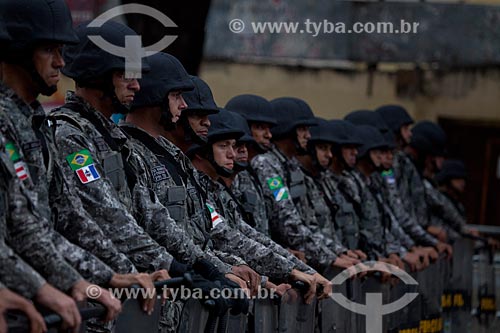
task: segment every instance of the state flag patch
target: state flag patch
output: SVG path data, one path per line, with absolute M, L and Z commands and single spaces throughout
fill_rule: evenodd
M 269 188 L 273 194 L 275 200 L 279 202 L 279 201 L 290 198 L 289 197 L 288 189 L 285 185 L 284 187 L 283 181 L 281 177 L 275 177 L 267 179 L 267 183 Z
M 99 174 L 94 165 L 95 164 L 91 164 L 76 170 L 76 173 L 78 177 L 83 184 L 86 184 L 92 182 L 101 178 Z

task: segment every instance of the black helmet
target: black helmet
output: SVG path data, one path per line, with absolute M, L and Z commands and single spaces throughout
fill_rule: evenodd
M 7 30 L 5 23 L 3 19 L 0 19 L 0 45 L 2 45 L 12 40 L 11 36 L 10 35 Z
M 166 53 L 160 52 L 147 58 L 150 69 L 149 73 L 145 73 L 139 81 L 142 89 L 136 93 L 132 106 L 133 109 L 149 106 L 163 106 L 168 93 L 172 91 L 186 91 L 193 90 L 194 86 L 183 66 L 175 57 Z
M 332 143 L 337 143 L 337 137 L 332 130 L 330 122 L 322 118 L 316 117 L 317 126 L 312 127 L 310 131 L 311 137 L 308 142 L 309 143 L 325 142 Z
M 78 38 L 73 30 L 71 14 L 64 0 L 0 0 L 0 20 L 4 22 L 5 26 L 13 40 L 8 52 L 16 52 L 18 56 L 20 51 L 31 50 L 41 42 L 52 42 L 64 44 L 78 43 Z
M 205 158 L 209 161 L 220 176 L 227 177 L 231 176 L 234 172 L 234 171 L 218 165 L 215 161 L 213 153 L 212 146 L 215 142 L 223 140 L 232 139 L 238 140 L 245 134 L 239 125 L 238 115 L 221 108 L 219 113 L 210 115 L 209 117 L 211 125 L 208 132 L 207 143 L 202 151 L 204 152 Z
M 116 70 L 125 71 L 125 58 L 123 57 L 114 55 L 102 49 L 89 39 L 89 36 L 96 35 L 100 36 L 113 45 L 124 47 L 125 43 L 125 36 L 137 35 L 133 30 L 122 24 L 112 21 L 107 21 L 100 27 L 88 27 L 88 22 L 80 24 L 76 29 L 76 32 L 80 41 L 77 45 L 66 45 L 63 50 L 63 55 L 66 65 L 62 71 L 66 76 L 71 78 L 81 87 L 89 87 L 101 90 L 113 100 L 114 113 L 126 113 L 130 110 L 130 105 L 124 105 L 117 98 L 112 80 L 112 72 Z M 146 60 L 142 57 L 141 62 L 142 62 L 141 71 L 146 72 L 150 69 Z
M 421 155 L 420 158 L 423 158 L 428 155 L 436 155 L 437 150 L 436 149 L 436 148 L 429 139 L 429 138 L 420 133 L 413 133 L 411 140 L 409 145 L 416 150 Z
M 446 154 L 446 135 L 442 128 L 437 124 L 430 121 L 419 121 L 412 129 L 412 136 L 418 136 L 425 137 L 429 141 L 433 148 L 429 153 L 436 156 L 442 156 Z
M 38 86 L 39 92 L 44 95 L 49 96 L 57 91 L 57 85 L 49 86 L 40 75 L 33 63 L 33 53 L 40 44 L 45 42 L 52 43 L 65 44 L 78 43 L 78 38 L 72 27 L 72 21 L 70 12 L 63 0 L 41 0 L 37 1 L 27 0 L 0 0 L 0 19 L 3 23 L 11 40 L 8 45 L 2 52 L 2 60 L 11 63 L 19 65 L 30 75 L 34 83 Z
M 242 94 L 234 97 L 230 99 L 226 105 L 226 109 L 236 112 L 243 116 L 248 122 L 256 122 L 267 123 L 273 125 L 277 125 L 277 120 L 272 116 L 273 110 L 272 106 L 269 101 L 262 97 L 256 95 L 246 94 Z
M 253 123 L 265 123 L 270 125 L 271 127 L 276 125 L 277 123 L 275 119 L 272 115 L 273 111 L 271 103 L 262 97 L 255 95 L 246 94 L 233 97 L 226 105 L 226 109 L 237 113 L 244 117 L 250 126 Z M 268 148 L 254 141 L 254 148 L 261 153 L 267 152 Z
M 317 125 L 314 115 L 310 107 L 304 100 L 292 97 L 281 97 L 283 98 L 278 98 L 271 101 L 273 115 L 277 122 L 277 124 L 271 131 L 274 138 L 277 139 L 293 134 L 295 129 L 300 126 L 313 126 Z
M 466 179 L 467 175 L 465 164 L 461 160 L 449 159 L 443 162 L 442 168 L 435 177 L 435 180 L 440 184 L 444 184 L 453 179 Z
M 377 128 L 369 125 L 356 125 L 357 134 L 360 139 L 364 144 L 358 148 L 358 157 L 361 158 L 366 157 L 369 151 L 375 149 L 387 149 L 387 144 L 386 140 Z
M 85 22 L 78 25 L 76 32 L 80 41 L 78 44 L 65 46 L 63 50 L 63 55 L 66 65 L 62 72 L 82 86 L 95 86 L 96 81 L 109 74 L 114 70 L 125 70 L 125 58 L 120 56 L 114 55 L 102 49 L 89 39 L 89 36 L 96 35 L 100 36 L 110 43 L 120 47 L 125 47 L 125 36 L 137 36 L 137 33 L 127 26 L 110 20 L 106 22 L 100 27 L 88 27 L 89 22 Z M 142 58 L 142 71 L 149 71 L 149 66 L 146 58 Z
M 345 120 L 330 120 L 329 122 L 330 126 L 330 130 L 335 137 L 335 143 L 340 146 L 347 145 L 361 146 L 362 142 L 357 135 L 357 131 L 356 126 L 349 122 Z
M 182 111 L 179 121 L 179 123 L 182 127 L 184 131 L 185 141 L 196 143 L 202 145 L 206 142 L 207 138 L 197 135 L 189 123 L 188 117 L 190 114 L 207 115 L 216 114 L 220 111 L 214 100 L 212 92 L 207 83 L 197 76 L 189 76 L 194 89 L 183 94 L 183 97 L 187 105 L 186 109 Z
M 376 109 L 375 112 L 381 116 L 389 128 L 394 134 L 398 135 L 402 126 L 409 125 L 414 123 L 414 121 L 408 113 L 404 107 L 397 105 L 385 105 Z
M 387 146 L 386 148 L 390 150 L 392 150 L 396 148 L 397 146 L 396 142 L 396 138 L 393 132 L 391 131 L 389 131 L 383 134 L 383 135 L 386 141 Z
M 186 91 L 193 90 L 194 86 L 186 71 L 180 62 L 173 55 L 161 52 L 147 58 L 150 69 L 140 80 L 141 90 L 136 93 L 132 105 L 132 109 L 150 106 L 161 106 L 162 113 L 160 121 L 166 130 L 170 130 L 176 127 L 172 120 L 172 115 L 169 108 L 169 103 L 168 94 L 172 91 Z
M 347 115 L 344 119 L 350 122 L 355 125 L 367 125 L 372 126 L 376 128 L 383 134 L 390 130 L 382 117 L 377 113 L 373 111 L 367 110 L 358 110 L 352 112 Z

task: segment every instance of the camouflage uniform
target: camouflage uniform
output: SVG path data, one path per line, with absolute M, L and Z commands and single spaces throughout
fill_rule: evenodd
M 409 211 L 406 210 L 401 199 L 400 193 L 398 190 L 396 180 L 392 169 L 381 174 L 384 181 L 383 188 L 384 197 L 394 213 L 395 216 L 403 230 L 419 245 L 424 246 L 434 246 L 438 243 L 437 239 L 427 232 L 422 227 L 412 215 Z
M 424 185 L 421 176 L 416 167 L 408 155 L 401 151 L 397 151 L 394 156 L 394 162 L 393 169 L 396 182 L 404 208 L 410 215 L 415 218 L 422 227 L 425 228 L 429 225 L 429 217 L 426 204 Z
M 244 259 L 249 265 L 249 266 L 260 274 L 268 276 L 274 280 L 285 280 L 290 274 L 294 267 L 294 264 L 282 256 L 274 252 L 260 243 L 246 236 L 238 230 L 237 221 L 232 219 L 230 207 L 225 206 L 222 196 L 224 189 L 222 185 L 214 182 L 206 175 L 200 172 L 197 176 L 200 186 L 205 189 L 208 195 L 207 204 L 212 216 L 212 225 L 211 234 L 215 247 L 222 251 L 234 253 Z
M 269 219 L 270 223 L 271 234 L 276 241 L 286 247 L 305 252 L 308 262 L 317 269 L 324 269 L 336 260 L 337 256 L 327 245 L 325 241 L 318 241 L 318 239 L 325 238 L 322 234 L 311 230 L 308 226 L 306 221 L 315 219 L 313 210 L 308 210 L 300 209 L 300 203 L 296 205 L 293 199 L 297 187 L 303 185 L 296 182 L 295 178 L 292 179 L 291 171 L 297 171 L 302 174 L 299 168 L 297 159 L 289 160 L 274 146 L 267 153 L 256 156 L 251 162 L 252 167 L 256 172 L 263 189 L 267 201 L 273 203 L 272 208 L 272 212 Z M 302 194 L 299 199 L 303 202 L 308 200 Z M 307 207 L 307 201 L 304 206 L 301 207 Z M 294 178 L 297 173 L 293 173 Z
M 26 206 L 22 209 L 9 210 L 11 206 L 10 199 L 15 195 L 21 194 L 21 187 L 13 166 L 5 151 L 5 145 L 8 141 L 3 135 L 4 122 L 1 122 L 2 130 L 0 141 L 0 237 L 0 280 L 10 289 L 29 299 L 33 298 L 41 287 L 46 283 L 45 279 L 22 259 L 5 243 L 6 229 L 6 220 L 11 219 L 15 221 L 21 220 L 31 215 Z
M 465 217 L 450 200 L 445 194 L 441 193 L 428 179 L 424 179 L 425 196 L 432 222 L 435 224 L 443 226 L 449 231 L 451 231 L 452 239 L 456 239 L 460 235 L 467 232 L 465 226 L 467 222 Z
M 306 195 L 308 204 L 307 209 L 312 209 L 315 214 L 315 220 L 312 220 L 308 227 L 317 234 L 324 234 L 324 240 L 329 248 L 333 250 L 337 255 L 347 252 L 347 248 L 343 246 L 335 232 L 323 233 L 322 231 L 325 225 L 333 225 L 333 215 L 325 199 L 325 195 L 316 184 L 315 180 L 304 171 L 304 176 L 306 191 Z M 317 240 L 321 242 L 321 239 Z
M 187 194 L 185 183 L 188 179 L 182 179 L 177 172 L 174 177 L 163 163 L 169 163 L 164 159 L 172 158 L 171 150 L 167 151 L 158 141 L 143 130 L 129 123 L 123 122 L 120 127 L 131 136 L 130 143 L 141 159 L 142 167 L 138 167 L 138 181 L 145 187 L 152 188 L 159 200 L 170 213 L 171 220 L 166 212 L 162 218 L 153 219 L 157 226 L 145 226 L 145 230 L 161 245 L 165 246 L 180 261 L 192 264 L 199 258 L 204 258 L 211 262 L 222 272 L 227 273 L 231 272 L 231 267 L 217 258 L 209 248 L 205 253 L 199 246 L 194 244 L 192 238 L 184 229 L 188 224 L 189 215 L 200 209 L 194 205 L 200 205 L 198 200 L 194 201 L 193 193 Z M 191 192 L 197 190 L 191 185 Z M 163 138 L 165 146 L 168 140 Z M 197 221 L 204 221 L 202 218 Z M 172 145 L 169 141 L 167 145 Z
M 305 264 L 295 256 L 264 234 L 258 231 L 247 223 L 244 218 L 241 209 L 242 205 L 238 202 L 236 198 L 229 188 L 227 188 L 221 181 L 220 191 L 218 195 L 220 199 L 221 203 L 225 210 L 225 215 L 223 214 L 227 221 L 242 233 L 248 237 L 260 243 L 271 250 L 287 259 L 294 264 L 294 268 L 309 274 L 314 274 L 317 272 Z
M 350 249 L 359 249 L 359 217 L 352 203 L 348 200 L 343 192 L 343 184 L 340 180 L 342 179 L 329 170 L 321 172 L 321 173 L 316 182 L 318 186 L 322 189 L 325 199 L 334 215 L 333 221 L 325 224 L 322 228 L 323 232 L 333 238 L 335 234 L 345 246 Z
M 138 224 L 134 216 L 139 217 L 138 221 L 145 225 L 152 224 L 147 219 L 155 218 L 155 211 L 153 210 L 139 211 L 134 206 L 134 200 L 146 200 L 145 205 L 150 203 L 146 201 L 152 194 L 151 190 L 134 184 L 135 174 L 130 168 L 136 158 L 128 145 L 127 138 L 123 132 L 113 123 L 81 98 L 70 92 L 67 97 L 67 104 L 60 108 L 53 110 L 50 114 L 58 120 L 55 135 L 59 155 L 55 158 L 60 164 L 73 193 L 79 197 L 83 206 L 111 240 L 120 252 L 124 253 L 140 271 L 151 271 L 161 269 L 169 269 L 173 258 L 169 253 L 149 236 Z M 86 115 L 104 129 L 116 146 L 112 148 L 93 123 L 82 115 Z M 89 173 L 83 178 L 77 174 L 75 165 L 79 166 L 84 165 Z M 130 163 L 123 163 L 122 156 L 126 159 Z M 92 181 L 83 184 L 84 179 L 89 180 L 89 177 Z M 71 108 L 82 111 L 81 114 Z
M 231 186 L 232 193 L 242 205 L 244 212 L 245 220 L 258 231 L 270 237 L 271 236 L 269 228 L 269 217 L 271 216 L 272 202 L 268 202 L 269 197 L 264 196 L 264 192 L 262 187 L 258 180 L 257 176 L 254 170 L 249 166 L 247 169 L 242 171 L 237 174 Z
M 400 244 L 390 232 L 387 218 L 384 213 L 383 208 L 379 194 L 370 180 L 363 175 L 356 170 L 346 173 L 348 179 L 351 196 L 356 202 L 359 207 L 361 213 L 360 226 L 360 232 L 366 245 L 361 247 L 370 257 L 386 256 L 393 253 L 401 254 L 402 248 Z
M 381 203 L 383 206 L 386 218 L 390 221 L 389 229 L 394 236 L 400 243 L 405 249 L 411 249 L 416 245 L 414 240 L 404 231 L 395 212 L 390 203 L 389 198 L 387 195 L 386 186 L 386 182 L 381 173 L 377 172 L 371 175 L 371 179 L 375 188 L 377 188 L 379 195 Z M 407 252 L 404 249 L 403 252 Z

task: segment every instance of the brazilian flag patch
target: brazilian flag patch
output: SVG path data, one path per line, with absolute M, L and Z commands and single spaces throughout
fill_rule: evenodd
M 20 159 L 20 157 L 19 152 L 16 146 L 11 142 L 9 142 L 5 144 L 6 152 L 7 153 L 10 160 L 12 161 L 16 161 Z
M 381 172 L 381 175 L 385 181 L 389 184 L 393 184 L 395 183 L 395 179 L 394 174 L 392 169 Z
M 275 200 L 279 202 L 279 201 L 290 198 L 289 197 L 289 195 L 287 187 L 285 186 L 281 177 L 275 177 L 267 179 L 267 183 L 269 188 L 273 194 Z
M 66 159 L 70 166 L 73 171 L 75 171 L 83 167 L 93 164 L 93 160 L 91 155 L 89 151 L 86 149 L 81 150 L 81 151 L 71 154 L 66 157 Z

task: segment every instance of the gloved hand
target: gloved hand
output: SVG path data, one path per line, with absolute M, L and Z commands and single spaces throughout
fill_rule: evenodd
M 192 274 L 192 289 L 197 289 L 201 290 L 202 296 L 203 299 L 199 300 L 203 303 L 207 300 L 212 300 L 215 304 L 214 308 L 209 309 L 219 316 L 224 315 L 230 307 L 229 300 L 222 297 L 223 294 L 221 290 L 217 292 L 210 292 L 214 289 L 222 289 L 218 284 L 208 280 L 197 274 Z
M 194 271 L 202 276 L 206 279 L 212 281 L 220 280 L 220 278 L 224 278 L 224 274 L 219 271 L 216 266 L 205 259 L 199 259 L 194 263 L 192 267 Z
M 174 259 L 173 260 L 168 271 L 171 277 L 179 277 L 183 276 L 186 272 L 192 269 L 190 265 L 185 264 L 181 263 Z
M 249 301 L 245 294 L 238 284 L 226 278 L 223 273 L 220 272 L 215 265 L 204 259 L 199 259 L 193 266 L 194 271 L 210 281 L 213 281 L 222 288 L 232 289 L 232 297 L 226 300 L 231 308 L 231 314 L 236 315 L 242 313 L 247 314 L 249 307 Z

